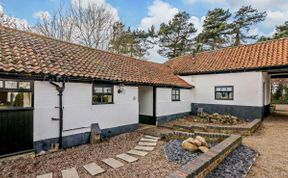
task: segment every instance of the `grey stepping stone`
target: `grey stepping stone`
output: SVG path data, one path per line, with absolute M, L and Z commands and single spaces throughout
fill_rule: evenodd
M 136 150 L 131 150 L 127 152 L 127 153 L 140 156 L 145 156 L 149 153 L 148 152 Z
M 158 144 L 156 142 L 152 143 L 154 142 L 139 142 L 138 145 L 145 146 L 155 146 Z
M 140 150 L 148 151 L 152 151 L 154 148 L 155 147 L 143 146 L 136 146 L 135 149 Z
M 65 178 L 79 178 L 79 176 L 75 168 L 71 168 L 71 169 L 62 170 L 61 173 L 62 173 L 62 177 Z
M 158 137 L 156 137 L 148 135 L 144 135 L 144 138 L 152 139 L 157 140 L 161 139 Z
M 105 170 L 103 169 L 95 163 L 91 163 L 91 164 L 84 165 L 83 167 L 93 176 L 94 176 L 101 173 L 105 172 Z
M 117 159 L 111 158 L 107 158 L 109 159 L 105 159 L 101 161 L 113 168 L 116 169 L 125 165 L 121 162 L 116 160 Z
M 122 154 L 120 154 L 116 156 L 116 157 L 121 159 L 125 161 L 130 163 L 134 162 L 138 160 L 139 159 L 132 156 L 128 155 L 124 153 Z
M 140 139 L 141 143 L 142 141 L 145 142 L 156 142 L 158 141 L 154 139 L 142 138 Z
M 36 176 L 36 178 L 52 178 L 52 173 L 49 173 L 45 174 Z

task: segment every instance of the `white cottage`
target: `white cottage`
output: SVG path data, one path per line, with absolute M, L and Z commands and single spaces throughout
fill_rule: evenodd
M 251 45 L 223 49 L 216 51 L 200 53 L 194 56 L 185 56 L 170 60 L 164 64 L 154 63 L 66 42 L 31 33 L 8 28 L 0 26 L 0 157 L 26 152 L 33 150 L 37 152 L 49 149 L 57 142 L 62 149 L 82 144 L 88 143 L 92 124 L 99 124 L 102 131 L 102 136 L 106 137 L 135 130 L 139 123 L 160 124 L 190 114 L 195 114 L 199 107 L 210 113 L 216 112 L 235 115 L 247 119 L 259 118 L 269 114 L 270 94 L 270 78 L 277 77 L 287 77 L 288 69 L 288 39 L 275 40 Z

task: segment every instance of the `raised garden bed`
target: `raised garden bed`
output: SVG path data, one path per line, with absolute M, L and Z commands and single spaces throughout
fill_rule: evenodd
M 170 129 L 189 132 L 209 132 L 216 133 L 233 134 L 237 134 L 241 135 L 246 136 L 252 135 L 258 128 L 261 124 L 261 119 L 256 119 L 250 122 L 244 122 L 240 124 L 232 125 L 218 124 L 214 124 L 202 122 L 197 122 L 191 118 L 195 117 L 193 116 L 188 117 L 176 120 L 166 123 L 160 126 L 163 127 L 170 128 Z
M 179 164 L 184 163 L 179 169 L 171 173 L 167 176 L 168 178 L 185 177 L 205 177 L 213 170 L 233 151 L 240 145 L 242 140 L 241 136 L 233 135 L 219 134 L 199 133 L 195 133 L 177 132 L 177 131 L 171 134 L 163 135 L 166 140 L 174 140 L 178 137 L 179 140 L 183 140 L 185 138 L 189 137 L 193 137 L 197 135 L 204 137 L 209 142 L 214 141 L 212 142 L 218 141 L 218 143 L 210 144 L 211 147 L 208 152 L 191 156 L 190 155 L 190 160 L 181 160 L 176 159 Z

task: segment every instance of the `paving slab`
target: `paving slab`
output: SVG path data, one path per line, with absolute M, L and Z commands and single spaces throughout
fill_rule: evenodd
M 137 150 L 150 151 L 154 150 L 154 147 L 144 146 L 136 146 L 135 149 Z
M 139 142 L 138 145 L 145 146 L 156 146 L 157 144 L 157 142 Z
M 133 150 L 131 150 L 126 153 L 128 153 L 133 155 L 144 156 L 145 156 L 149 153 L 145 151 Z
M 143 142 L 141 141 L 146 142 L 157 142 L 159 140 L 145 138 L 141 138 L 140 141 Z
M 148 135 L 144 135 L 144 138 L 152 139 L 157 140 L 161 139 L 159 138 L 161 137 L 157 137 Z
M 36 178 L 52 178 L 53 174 L 52 173 L 49 173 L 45 174 L 36 176 Z
M 62 170 L 61 173 L 63 178 L 79 178 L 79 176 L 75 168 L 69 168 L 71 169 Z
M 91 163 L 83 166 L 92 176 L 94 176 L 100 174 L 106 171 L 95 163 Z
M 107 158 L 109 159 L 105 159 L 101 161 L 113 168 L 116 169 L 125 165 L 121 162 L 116 160 L 117 159 L 111 158 Z
M 121 159 L 125 161 L 130 163 L 134 162 L 138 160 L 138 158 L 136 158 L 127 154 L 123 153 L 123 154 L 116 155 L 116 157 Z

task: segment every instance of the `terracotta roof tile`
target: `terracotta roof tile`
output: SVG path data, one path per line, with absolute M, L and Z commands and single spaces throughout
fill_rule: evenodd
M 39 74 L 43 74 L 66 75 L 70 77 L 89 78 L 93 79 L 117 81 L 142 84 L 170 86 L 191 87 L 188 83 L 176 76 L 170 68 L 165 65 L 141 60 L 87 47 L 54 39 L 31 33 L 21 31 L 0 26 L 0 71 L 9 72 L 17 72 Z
M 172 59 L 165 63 L 167 65 L 172 68 L 175 74 L 185 75 L 186 74 L 208 73 L 215 72 L 219 72 L 232 71 L 262 68 L 269 67 L 277 67 L 284 66 L 288 67 L 288 38 L 284 38 L 282 39 L 272 40 L 248 45 L 244 45 L 236 47 L 225 48 L 218 50 L 207 52 L 198 53 L 194 57 L 191 55 L 184 56 Z

